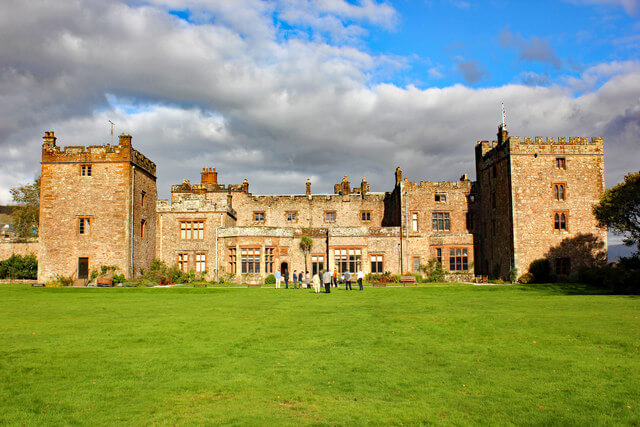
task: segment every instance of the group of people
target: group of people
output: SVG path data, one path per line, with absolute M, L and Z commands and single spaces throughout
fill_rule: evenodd
M 364 274 L 361 269 L 356 273 L 352 274 L 348 270 L 340 275 L 336 269 L 332 272 L 328 270 L 316 273 L 311 277 L 308 271 L 304 272 L 295 270 L 293 271 L 292 282 L 294 289 L 301 288 L 310 288 L 312 284 L 315 292 L 320 294 L 320 290 L 323 284 L 326 293 L 330 293 L 331 286 L 338 287 L 339 282 L 345 284 L 345 290 L 352 290 L 352 284 L 354 277 L 357 281 L 359 286 L 359 290 L 363 291 L 363 284 Z M 288 273 L 285 269 L 283 275 L 278 268 L 274 275 L 276 281 L 275 285 L 276 289 L 280 289 L 283 280 L 285 283 L 285 288 L 289 288 L 289 277 Z

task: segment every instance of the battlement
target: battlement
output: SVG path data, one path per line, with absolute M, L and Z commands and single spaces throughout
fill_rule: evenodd
M 434 192 L 448 190 L 465 190 L 470 191 L 473 186 L 473 182 L 469 180 L 466 174 L 464 174 L 459 181 L 410 181 L 406 179 L 403 183 L 405 190 L 409 191 L 413 190 L 434 191 Z
M 483 158 L 487 155 L 496 155 L 500 152 L 543 154 L 546 153 L 559 153 L 602 154 L 604 142 L 602 137 L 544 137 L 538 136 L 532 137 L 528 137 L 509 136 L 503 144 L 497 141 L 477 140 L 476 149 Z
M 171 193 L 187 193 L 202 194 L 215 192 L 219 193 L 238 192 L 244 192 L 250 194 L 248 191 L 248 184 L 246 181 L 242 184 L 227 184 L 229 185 L 208 183 L 192 184 L 191 185 L 190 180 L 184 180 L 182 184 L 171 185 Z
M 120 135 L 120 144 L 116 146 L 109 145 L 71 146 L 60 147 L 56 145 L 56 138 L 53 131 L 46 132 L 43 138 L 42 153 L 42 163 L 86 163 L 109 162 L 129 162 L 143 169 L 155 177 L 156 175 L 156 164 L 139 152 L 131 147 L 131 135 Z

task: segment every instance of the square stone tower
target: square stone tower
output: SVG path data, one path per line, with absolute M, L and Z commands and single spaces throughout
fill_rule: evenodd
M 101 266 L 114 266 L 128 278 L 138 276 L 141 269 L 147 269 L 155 256 L 156 226 L 156 165 L 139 152 L 132 148 L 130 135 L 120 135 L 118 145 L 72 146 L 62 149 L 56 145 L 56 138 L 53 131 L 44 133 L 42 149 L 39 238 L 40 242 L 38 270 L 38 281 L 45 282 L 60 274 L 85 282 L 93 268 L 99 270 Z
M 543 258 L 551 261 L 552 271 L 560 275 L 566 275 L 582 267 L 606 262 L 606 230 L 598 227 L 591 208 L 597 203 L 605 188 L 604 175 L 603 140 L 598 137 L 545 138 L 539 137 L 509 137 L 505 125 L 500 125 L 497 142 L 478 141 L 476 148 L 476 170 L 479 193 L 480 225 L 476 231 L 479 244 L 476 256 L 476 271 L 495 277 L 507 277 L 510 270 L 515 267 L 520 275 L 527 272 L 532 261 Z

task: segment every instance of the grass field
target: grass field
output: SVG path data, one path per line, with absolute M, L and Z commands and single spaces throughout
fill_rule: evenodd
M 219 423 L 252 424 L 355 424 L 372 423 L 395 424 L 435 423 L 454 424 L 639 424 L 640 420 L 640 301 L 637 297 L 600 295 L 552 286 L 457 286 L 394 288 L 366 288 L 364 292 L 342 290 L 316 295 L 305 290 L 178 288 L 168 289 L 51 289 L 0 285 L 0 424 L 206 424 Z

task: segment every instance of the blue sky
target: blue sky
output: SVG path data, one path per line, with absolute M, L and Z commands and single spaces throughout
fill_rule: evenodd
M 9 189 L 38 175 L 42 132 L 54 130 L 61 145 L 89 145 L 110 142 L 110 120 L 116 123 L 115 133 L 132 133 L 135 146 L 157 163 L 159 196 L 167 198 L 170 186 L 186 179 L 198 181 L 200 168 L 215 166 L 223 183 L 238 183 L 247 178 L 254 193 L 302 193 L 307 178 L 312 179 L 314 192 L 328 192 L 346 173 L 354 183 L 365 176 L 374 191 L 389 191 L 397 165 L 413 180 L 454 180 L 464 173 L 475 177 L 473 147 L 478 139 L 494 139 L 504 101 L 510 133 L 519 136 L 604 136 L 607 186 L 612 186 L 640 165 L 640 0 L 479 1 L 459 0 L 188 0 L 34 1 L 6 0 L 0 20 L 0 172 L 0 203 L 10 202 Z

